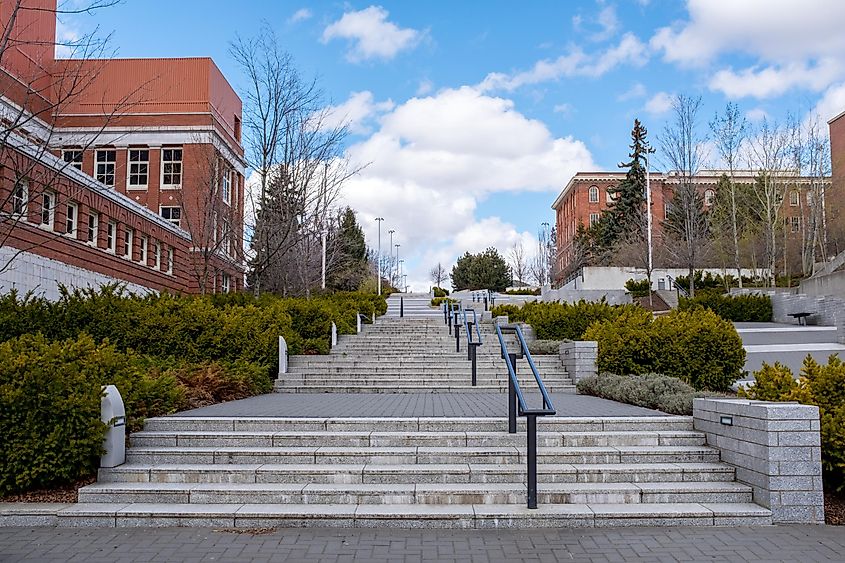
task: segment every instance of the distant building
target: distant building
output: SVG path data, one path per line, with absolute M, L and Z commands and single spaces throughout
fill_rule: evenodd
M 551 206 L 556 212 L 557 253 L 553 267 L 553 284 L 557 287 L 566 284 L 577 272 L 575 240 L 579 225 L 590 226 L 599 219 L 612 200 L 608 190 L 625 178 L 625 172 L 579 172 L 572 177 Z M 799 233 L 812 205 L 812 194 L 801 188 L 810 185 L 811 179 L 795 176 L 794 183 L 797 187 L 788 188 L 782 219 L 787 233 Z M 656 239 L 660 236 L 662 222 L 666 219 L 668 209 L 679 174 L 671 172 L 651 172 L 650 180 L 652 202 L 653 232 Z M 705 207 L 711 206 L 715 200 L 718 182 L 725 170 L 703 170 L 694 177 L 694 181 L 703 198 Z M 756 171 L 734 171 L 735 182 L 752 183 L 756 176 Z
M 17 255 L 0 277 L 1 288 L 52 290 L 56 281 L 82 286 L 121 280 L 132 289 L 181 292 L 234 291 L 243 288 L 244 272 L 242 256 L 245 161 L 241 141 L 241 101 L 211 58 L 77 60 L 55 58 L 56 0 L 24 0 L 16 15 L 11 40 L 0 56 L 0 105 L 6 130 L 0 150 L 0 201 L 4 205 L 0 233 L 0 265 Z M 8 25 L 16 3 L 0 1 L 0 19 Z

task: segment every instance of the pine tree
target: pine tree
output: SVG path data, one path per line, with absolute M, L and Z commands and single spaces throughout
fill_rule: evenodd
M 613 199 L 605 213 L 607 218 L 602 230 L 603 243 L 611 245 L 623 237 L 642 230 L 645 223 L 646 185 L 646 174 L 644 162 L 653 151 L 647 140 L 647 129 L 636 118 L 631 134 L 632 138 L 630 161 L 618 164 L 619 168 L 627 168 L 626 177 L 615 186 L 607 189 Z
M 345 291 L 353 291 L 358 289 L 368 274 L 367 249 L 363 232 L 352 209 L 348 207 L 340 213 L 338 231 L 333 235 L 337 237 L 334 246 L 335 257 L 333 266 L 327 277 L 327 288 Z

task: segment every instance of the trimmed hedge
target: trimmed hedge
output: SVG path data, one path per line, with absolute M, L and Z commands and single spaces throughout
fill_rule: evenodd
M 620 375 L 604 372 L 597 375 L 584 378 L 578 382 L 577 389 L 580 394 L 590 395 L 679 415 L 691 415 L 695 390 L 690 386 L 677 378 L 653 373 L 648 373 L 640 375 Z
M 644 297 L 649 296 L 650 284 L 648 279 L 636 280 L 632 278 L 627 280 L 625 284 L 626 290 L 634 297 Z
M 753 374 L 757 383 L 746 389 L 739 389 L 739 395 L 753 399 L 772 401 L 797 401 L 803 404 L 815 405 L 819 406 L 823 477 L 827 486 L 840 492 L 845 490 L 845 363 L 836 355 L 831 355 L 825 365 L 820 364 L 807 354 L 800 373 L 800 378 L 796 381 L 790 369 L 778 363 L 772 366 L 765 363 L 761 369 Z
M 693 298 L 681 297 L 679 301 L 679 310 L 690 310 L 700 306 L 713 311 L 723 319 L 736 322 L 772 322 L 772 306 L 771 297 L 764 295 L 728 295 L 711 292 L 700 292 Z
M 634 310 L 643 311 L 639 307 L 632 305 L 609 305 L 606 301 L 592 302 L 581 300 L 577 303 L 543 302 L 529 302 L 520 307 L 513 305 L 502 305 L 493 308 L 492 312 L 493 316 L 508 315 L 510 322 L 527 322 L 534 328 L 538 339 L 547 340 L 581 340 L 584 333 L 591 324 L 597 321 L 614 319 L 625 312 Z
M 432 307 L 440 307 L 444 303 L 450 304 L 458 301 L 448 297 L 434 297 L 430 303 Z
M 648 311 L 630 307 L 614 319 L 594 323 L 583 336 L 583 340 L 595 340 L 598 344 L 597 368 L 601 371 L 638 375 L 655 372 L 681 379 L 697 390 L 727 391 L 741 375 L 745 359 L 745 352 L 740 338 L 732 324 L 706 309 L 677 311 L 655 318 Z
M 437 298 L 438 297 L 447 297 L 449 294 L 449 290 L 435 286 L 435 287 L 432 288 L 433 293 L 433 297 Z

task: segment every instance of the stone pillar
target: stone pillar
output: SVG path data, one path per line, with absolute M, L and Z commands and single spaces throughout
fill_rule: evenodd
M 597 375 L 597 342 L 593 341 L 566 341 L 561 343 L 559 350 L 561 362 L 566 369 L 569 376 L 575 383 L 586 377 Z
M 824 523 L 824 506 L 821 463 L 819 410 L 817 406 L 785 402 L 770 402 L 741 399 L 694 399 L 694 428 L 706 433 L 707 443 L 721 450 L 721 460 L 735 466 L 737 480 L 752 486 L 754 502 L 771 509 L 773 523 Z

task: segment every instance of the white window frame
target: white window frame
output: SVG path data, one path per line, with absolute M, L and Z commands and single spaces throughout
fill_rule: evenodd
M 167 274 L 173 274 L 174 260 L 174 251 L 173 247 L 168 247 L 167 266 Z
M 90 210 L 89 211 L 88 215 L 87 238 L 88 239 L 87 243 L 95 247 L 98 246 L 99 222 L 99 214 Z
M 21 177 L 15 182 L 12 200 L 12 212 L 14 216 L 22 217 L 25 221 L 28 215 L 29 191 L 29 179 Z
M 127 173 L 126 184 L 127 190 L 133 190 L 144 191 L 148 189 L 149 183 L 150 160 L 148 148 L 129 148 L 127 151 Z M 143 176 L 146 178 L 146 182 L 142 184 L 131 184 L 132 176 Z M 142 160 L 132 161 L 132 153 L 139 153 L 146 152 L 146 160 Z M 141 166 L 145 166 L 145 172 L 140 172 Z
M 228 273 L 222 271 L 221 282 L 221 293 L 230 293 L 230 277 Z
M 49 190 L 47 190 L 42 193 L 42 202 L 40 212 L 39 223 L 41 227 L 50 230 L 54 230 L 55 227 L 56 193 Z M 46 215 L 47 221 L 45 221 L 45 211 Z
M 94 177 L 100 182 L 110 187 L 115 187 L 116 183 L 116 171 L 117 149 L 98 149 L 95 151 L 94 172 Z M 108 161 L 100 162 L 99 159 L 100 154 L 104 154 L 110 152 L 114 154 L 114 161 Z M 100 173 L 100 166 L 101 164 L 105 167 L 112 166 L 111 173 L 107 172 Z M 112 175 L 112 183 L 110 184 L 100 179 L 101 176 L 105 177 L 109 175 Z
M 796 233 L 800 231 L 801 225 L 801 221 L 799 216 L 792 216 L 790 219 L 790 230 L 791 232 Z
M 84 152 L 82 148 L 75 149 L 70 148 L 62 150 L 62 158 L 63 162 L 81 171 L 83 164 Z M 66 155 L 71 153 L 78 153 L 80 157 L 79 161 L 74 160 L 72 161 L 67 160 Z
M 65 234 L 70 237 L 76 238 L 78 234 L 78 229 L 79 207 L 77 203 L 68 201 L 66 210 L 65 229 Z
M 588 199 L 589 203 L 599 203 L 599 190 L 598 186 L 593 185 L 589 187 L 588 194 Z M 594 196 L 595 193 L 595 198 Z
M 798 191 L 796 190 L 791 190 L 789 196 L 789 204 L 791 207 L 795 207 L 799 206 L 800 199 L 800 195 Z
M 117 222 L 110 220 L 107 225 L 106 250 L 111 253 L 116 253 Z
M 616 197 L 614 196 L 612 191 L 608 189 L 605 190 L 606 196 L 606 203 L 611 203 L 616 201 Z
M 154 244 L 154 256 L 155 260 L 154 265 L 154 269 L 159 270 L 161 269 L 161 244 L 158 240 Z
M 589 226 L 591 227 L 600 220 L 601 215 L 599 214 L 601 213 L 590 213 L 589 218 Z
M 232 171 L 224 165 L 223 170 L 221 186 L 222 199 L 227 205 L 231 206 L 232 199 L 231 195 L 231 180 L 230 176 Z
M 715 191 L 711 189 L 707 189 L 704 193 L 704 200 L 705 206 L 712 206 L 715 202 L 716 195 Z
M 166 190 L 181 189 L 184 171 L 183 163 L 184 155 L 183 147 L 161 147 L 160 184 L 161 190 Z M 165 169 L 167 164 L 178 164 L 179 172 L 178 171 L 179 183 L 165 183 Z M 177 160 L 173 159 L 165 160 L 165 155 L 166 151 L 175 151 L 178 150 L 180 154 L 180 158 Z M 176 174 L 171 170 L 170 175 L 173 176 Z
M 148 259 L 148 237 L 142 235 L 140 238 L 140 246 L 139 263 L 143 265 L 147 265 Z
M 174 206 L 160 205 L 159 215 L 164 219 L 177 226 L 181 228 L 181 212 L 182 210 L 180 206 Z M 179 214 L 179 219 L 175 221 L 171 218 L 168 218 L 164 216 L 164 209 L 174 210 L 173 209 L 178 210 Z M 171 216 L 172 218 L 172 210 L 171 212 Z
M 123 248 L 123 256 L 131 261 L 132 255 L 134 240 L 134 230 L 130 228 L 126 227 L 124 231 Z M 127 250 L 127 245 L 128 247 L 128 253 Z

